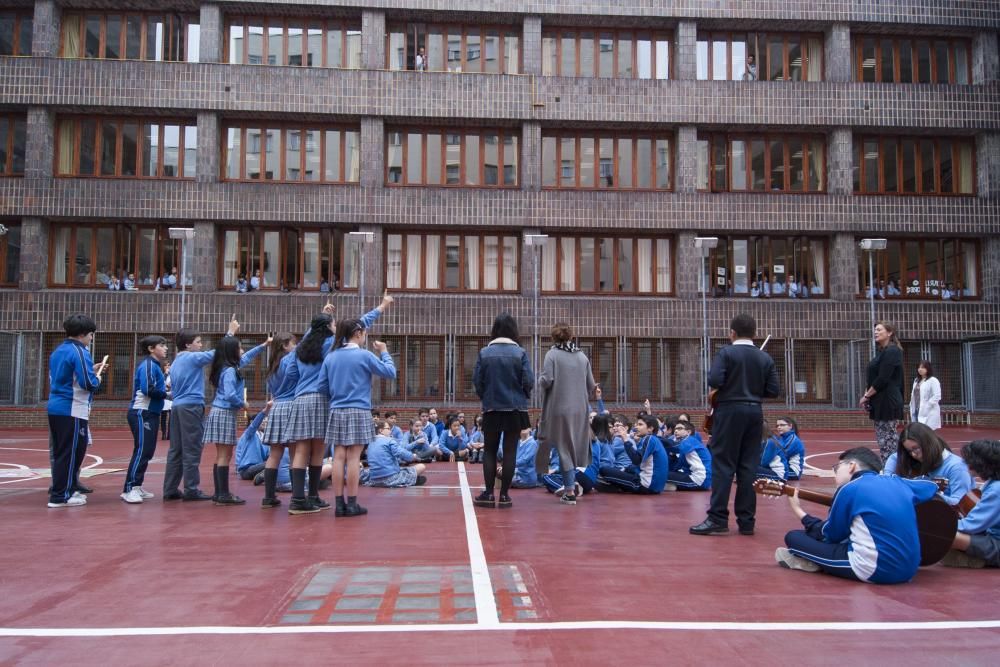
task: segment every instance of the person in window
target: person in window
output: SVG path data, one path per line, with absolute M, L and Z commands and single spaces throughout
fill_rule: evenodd
M 884 299 L 886 298 L 888 289 L 887 283 L 884 279 L 880 279 L 877 294 L 876 293 L 877 298 Z
M 319 287 L 319 291 L 322 293 L 330 293 L 330 286 L 325 276 L 320 279 L 321 281 Z
M 790 298 L 798 298 L 800 293 L 800 287 L 798 283 L 794 274 L 789 276 L 787 284 L 787 296 Z
M 418 49 L 415 61 L 415 71 L 426 71 L 427 65 L 427 59 L 425 49 L 422 47 Z
M 244 274 L 241 273 L 236 283 L 235 289 L 237 293 L 246 293 L 248 290 L 248 286 L 247 281 Z
M 953 282 L 947 282 L 945 288 L 941 291 L 942 300 L 948 301 L 951 300 L 958 300 L 960 294 L 954 288 Z
M 900 296 L 901 294 L 898 284 L 897 279 L 891 277 L 887 284 L 886 293 L 887 296 Z
M 259 290 L 263 286 L 264 282 L 261 276 L 261 272 L 258 268 L 254 273 L 250 280 L 249 287 L 249 291 L 255 291 Z
M 171 287 L 168 280 L 170 276 L 169 272 L 165 271 L 162 277 L 158 278 L 156 282 L 156 290 L 167 290 Z
M 124 282 L 124 290 L 129 291 L 133 291 L 137 289 L 136 284 L 135 274 L 130 272 Z
M 175 289 L 178 285 L 178 269 L 175 265 L 169 274 L 166 275 L 165 280 L 164 289 Z
M 97 275 L 97 279 L 100 284 L 104 285 L 108 285 L 111 281 L 111 277 L 108 273 L 106 267 L 102 267 L 98 269 Z
M 818 295 L 822 295 L 823 293 L 822 287 L 817 284 L 814 280 L 809 280 L 809 293 L 814 296 Z
M 750 289 L 750 298 L 758 298 L 762 295 L 757 281 L 752 281 Z
M 756 81 L 758 78 L 758 72 L 754 54 L 750 54 L 746 60 L 746 70 L 742 77 L 744 81 Z
M 764 298 L 770 298 L 771 294 L 771 286 L 770 277 L 767 272 L 758 273 L 758 285 L 760 289 L 760 296 Z
M 786 292 L 784 284 L 776 279 L 775 279 L 772 285 L 771 290 L 771 294 L 775 296 L 783 296 Z
M 111 276 L 111 277 L 108 283 L 108 290 L 113 291 L 119 291 L 123 289 L 121 282 L 117 276 Z

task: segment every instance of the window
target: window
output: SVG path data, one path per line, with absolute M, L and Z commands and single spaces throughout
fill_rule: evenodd
M 793 346 L 794 390 L 796 403 L 817 403 L 830 404 L 832 400 L 831 365 L 831 343 L 827 340 L 801 340 L 787 341 Z
M 113 225 L 73 223 L 53 225 L 50 231 L 49 284 L 54 286 L 106 288 L 113 277 L 118 277 L 123 284 L 131 273 L 137 289 L 153 289 L 164 274 L 183 265 L 180 240 L 169 238 L 168 226 L 125 224 Z M 186 244 L 186 285 L 192 285 L 193 251 L 192 244 Z
M 670 79 L 670 58 L 672 33 L 659 31 L 574 28 L 544 30 L 542 38 L 542 75 L 547 76 L 655 79 Z
M 854 34 L 852 46 L 854 75 L 856 81 L 894 83 L 940 83 L 966 85 L 971 83 L 971 40 L 959 38 L 933 38 Z
M 221 176 L 226 180 L 341 183 L 357 183 L 360 176 L 360 129 L 355 126 L 297 125 L 278 123 L 268 123 L 264 126 L 227 124 L 224 129 L 225 153 Z
M 9 116 L 0 116 L 0 176 L 15 175 L 23 175 L 25 167 L 26 125 L 25 116 L 11 115 Z
M 645 189 L 672 190 L 672 137 L 663 134 L 619 133 L 545 132 L 542 138 L 542 161 L 543 187 L 571 189 Z
M 617 394 L 619 384 L 618 365 L 618 347 L 616 339 L 606 338 L 579 338 L 577 342 L 580 348 L 587 356 L 591 363 L 591 369 L 595 382 L 600 385 L 605 396 L 612 397 Z
M 825 191 L 825 139 L 820 135 L 781 135 L 775 134 L 755 135 L 699 133 L 697 154 L 698 176 L 697 182 L 700 189 L 716 192 L 738 191 L 743 192 L 786 192 L 790 193 L 821 192 Z
M 673 260 L 671 238 L 622 238 L 579 236 L 550 236 L 541 247 L 541 291 L 552 293 L 630 294 L 673 294 Z
M 386 39 L 386 61 L 390 70 L 409 70 L 517 74 L 521 71 L 520 30 L 510 26 L 470 25 L 450 25 L 422 23 L 390 24 Z
M 519 292 L 519 237 L 487 234 L 408 234 L 391 233 L 386 236 L 386 287 L 395 290 L 417 290 Z
M 518 130 L 492 129 L 417 128 L 388 130 L 386 137 L 386 185 L 440 185 L 460 187 L 481 187 L 516 188 L 519 184 L 519 141 Z
M 853 155 L 854 192 L 862 194 L 911 194 L 974 195 L 976 191 L 975 141 L 971 139 L 961 138 L 898 137 L 860 136 L 854 138 Z
M 422 399 L 436 399 L 440 401 L 444 396 L 444 362 L 445 340 L 441 337 L 385 336 L 385 340 L 397 371 L 396 379 L 381 379 L 379 383 L 382 400 L 404 401 Z
M 626 343 L 628 371 L 628 379 L 626 400 L 634 402 L 642 402 L 647 398 L 656 403 L 675 402 L 677 398 L 676 385 L 679 372 L 679 340 L 653 339 L 628 339 Z
M 200 18 L 196 15 L 173 13 L 131 13 L 127 14 L 79 13 L 62 14 L 60 56 L 66 58 L 84 58 L 192 62 L 199 62 Z
M 17 286 L 20 278 L 20 266 L 21 230 L 19 225 L 4 223 L 8 233 L 0 237 L 0 286 Z
M 0 56 L 30 56 L 32 49 L 33 15 L 31 12 L 0 11 Z
M 873 269 L 875 285 L 874 299 L 918 298 L 956 301 L 980 297 L 978 244 L 975 240 L 956 238 L 938 239 L 889 239 L 887 249 L 873 252 Z M 857 254 L 858 296 L 866 298 L 872 295 L 869 289 L 869 253 L 859 249 Z
M 233 64 L 265 64 L 279 66 L 346 68 L 360 68 L 361 56 L 361 19 L 333 20 L 301 19 L 276 17 L 253 17 L 237 16 L 227 18 L 225 30 L 226 38 L 224 61 Z
M 345 261 L 345 245 L 344 232 L 340 230 L 301 228 L 232 228 L 223 230 L 219 281 L 220 289 L 234 289 L 241 276 L 248 281 L 259 270 L 262 290 L 290 290 L 321 291 L 324 283 L 332 291 L 357 287 L 357 277 L 353 265 Z
M 698 80 L 728 80 L 823 81 L 823 35 L 810 33 L 776 33 L 716 32 L 698 33 L 696 49 L 696 75 Z
M 194 121 L 128 118 L 67 116 L 58 118 L 56 132 L 56 175 L 78 177 L 152 178 L 194 178 L 197 159 L 197 127 Z
M 789 298 L 825 298 L 827 291 L 826 243 L 824 239 L 801 236 L 751 236 L 722 238 L 717 247 L 710 251 L 704 283 L 699 280 L 699 291 L 702 284 L 708 285 L 709 294 L 714 297 Z

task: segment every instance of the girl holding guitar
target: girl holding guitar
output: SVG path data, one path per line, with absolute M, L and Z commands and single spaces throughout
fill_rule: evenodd
M 1000 567 L 1000 481 L 1000 441 L 980 439 L 965 445 L 962 450 L 963 457 L 969 468 L 986 482 L 981 492 L 981 497 L 977 503 L 967 502 L 968 512 L 959 522 L 952 549 L 941 561 L 946 566 L 971 568 Z M 976 491 L 965 496 L 971 501 Z

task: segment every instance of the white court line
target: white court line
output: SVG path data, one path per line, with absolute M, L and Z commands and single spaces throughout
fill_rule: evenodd
M 690 622 L 608 620 L 610 621 L 530 622 L 509 622 L 488 624 L 436 624 L 293 626 L 217 626 L 118 628 L 0 628 L 0 637 L 123 637 L 146 636 L 223 635 L 351 634 L 443 632 L 507 632 L 629 630 L 697 632 L 719 631 L 736 632 L 789 632 L 870 631 L 877 632 L 907 630 L 984 630 L 1000 629 L 1000 620 L 956 621 L 848 622 Z
M 479 531 L 464 462 L 458 462 L 458 471 L 462 494 L 462 500 L 474 593 L 476 606 L 477 626 L 491 628 L 500 624 L 488 567 Z

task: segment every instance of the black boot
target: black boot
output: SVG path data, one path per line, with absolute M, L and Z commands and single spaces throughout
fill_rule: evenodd
M 367 514 L 367 509 L 358 504 L 356 496 L 352 496 L 348 498 L 343 516 L 347 517 L 364 515 Z
M 261 508 L 271 508 L 280 506 L 280 501 L 275 498 L 276 486 L 277 470 L 266 468 L 262 472 L 265 489 L 265 494 L 261 502 Z
M 322 473 L 322 465 L 318 466 L 309 466 L 308 471 L 308 499 L 312 504 L 322 510 L 330 508 L 330 504 L 320 498 L 318 494 L 320 478 Z
M 229 489 L 229 466 L 217 466 L 218 479 L 217 486 L 218 491 L 214 503 L 217 505 L 223 505 L 228 506 L 245 504 L 245 500 L 232 494 Z
M 345 516 L 346 508 L 346 504 L 342 496 L 337 496 L 335 499 L 335 517 L 341 517 Z
M 305 514 L 318 512 L 319 508 L 312 504 L 305 496 L 305 484 L 306 470 L 299 468 L 291 468 L 292 490 L 292 498 L 289 504 L 289 514 L 295 515 L 300 514 Z

